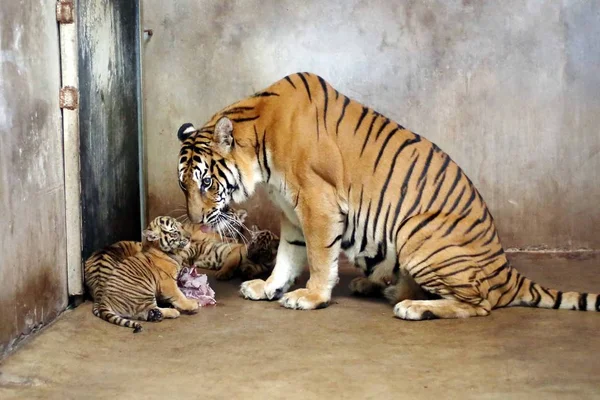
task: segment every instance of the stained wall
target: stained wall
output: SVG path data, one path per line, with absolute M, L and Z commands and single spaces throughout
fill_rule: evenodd
M 176 168 L 179 145 L 176 138 L 177 127 L 189 121 L 199 125 L 223 107 L 266 86 L 289 73 L 304 71 L 317 72 L 343 93 L 374 108 L 408 128 L 437 143 L 458 162 L 480 190 L 494 216 L 506 247 L 563 249 L 600 248 L 600 40 L 600 3 L 591 1 L 562 2 L 547 0 L 489 2 L 431 0 L 421 1 L 349 0 L 344 2 L 253 0 L 237 1 L 143 0 L 143 26 L 153 29 L 154 35 L 143 43 L 145 133 L 147 166 L 148 208 L 150 216 L 167 213 L 179 213 L 184 200 L 177 183 Z M 264 226 L 275 227 L 273 209 L 261 194 L 247 204 L 251 216 Z
M 27 8 L 17 2 L 3 2 L 0 8 L 0 218 L 2 233 L 0 244 L 0 357 L 9 351 L 20 339 L 53 319 L 67 305 L 66 245 L 61 113 L 58 103 L 60 82 L 58 30 L 55 14 L 55 2 L 27 2 Z

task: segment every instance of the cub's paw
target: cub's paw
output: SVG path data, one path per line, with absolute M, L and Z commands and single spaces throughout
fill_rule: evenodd
M 267 299 L 265 292 L 265 281 L 260 279 L 256 279 L 254 280 L 246 281 L 241 284 L 240 289 L 240 293 L 245 299 L 254 300 L 262 300 Z
M 185 313 L 192 314 L 197 312 L 199 308 L 199 304 L 196 300 L 186 299 L 184 300 L 186 301 L 181 301 L 176 304 L 175 307 L 180 311 Z
M 165 319 L 166 318 L 171 319 L 175 319 L 179 317 L 180 316 L 180 312 L 177 309 L 173 308 L 162 308 L 161 311 Z
M 309 310 L 328 307 L 330 298 L 322 295 L 321 293 L 316 292 L 305 289 L 297 289 L 297 290 L 284 294 L 279 302 L 284 307 L 292 309 Z
M 374 295 L 378 288 L 375 284 L 365 277 L 357 277 L 350 282 L 349 287 L 350 290 L 353 295 L 358 295 L 365 296 Z
M 222 270 L 217 271 L 215 275 L 215 278 L 218 280 L 230 280 L 233 276 L 233 271 L 225 271 L 221 269 Z
M 160 309 L 156 308 L 155 308 L 148 311 L 147 320 L 147 321 L 154 322 L 158 322 L 163 320 L 163 314 Z

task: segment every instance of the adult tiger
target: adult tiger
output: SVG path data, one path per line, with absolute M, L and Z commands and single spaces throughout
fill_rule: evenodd
M 298 309 L 316 309 L 327 305 L 338 279 L 338 256 L 341 249 L 367 275 L 351 284 L 353 291 L 367 294 L 383 291 L 395 303 L 394 314 L 403 319 L 459 318 L 488 314 L 494 308 L 519 305 L 536 307 L 588 310 L 600 310 L 600 296 L 547 289 L 531 281 L 509 265 L 491 216 L 481 196 L 463 171 L 438 146 L 340 93 L 319 76 L 308 73 L 298 73 L 284 78 L 265 89 L 218 112 L 199 130 L 188 123 L 181 126 L 177 134 L 182 143 L 179 161 L 179 183 L 186 196 L 188 213 L 192 221 L 214 226 L 220 224 L 230 201 L 241 202 L 253 193 L 258 183 L 266 183 L 273 199 L 282 209 L 281 238 L 274 270 L 268 279 L 243 282 L 240 291 L 244 297 L 255 300 L 279 298 L 284 307 Z M 311 276 L 305 288 L 286 293 L 307 262 Z

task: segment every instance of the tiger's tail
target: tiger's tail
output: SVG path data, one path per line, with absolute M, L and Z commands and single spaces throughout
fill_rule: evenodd
M 105 308 L 100 308 L 98 304 L 94 302 L 93 310 L 93 314 L 98 317 L 110 323 L 124 327 L 133 328 L 133 333 L 138 333 L 142 331 L 142 325 L 139 323 L 119 316 L 109 309 Z
M 545 288 L 519 273 L 516 274 L 516 283 L 513 290 L 506 294 L 511 300 L 506 306 L 521 306 L 554 309 L 561 309 L 587 311 L 596 311 L 600 312 L 600 295 L 581 292 L 563 292 L 558 290 Z

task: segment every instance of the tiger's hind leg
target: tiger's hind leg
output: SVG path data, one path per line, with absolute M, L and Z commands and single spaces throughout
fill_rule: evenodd
M 441 319 L 464 318 L 479 316 L 487 316 L 490 312 L 491 306 L 487 300 L 482 301 L 479 305 L 475 305 L 453 299 L 440 299 L 438 300 L 404 300 L 396 304 L 394 308 L 394 315 L 400 319 L 409 320 L 422 320 Z

